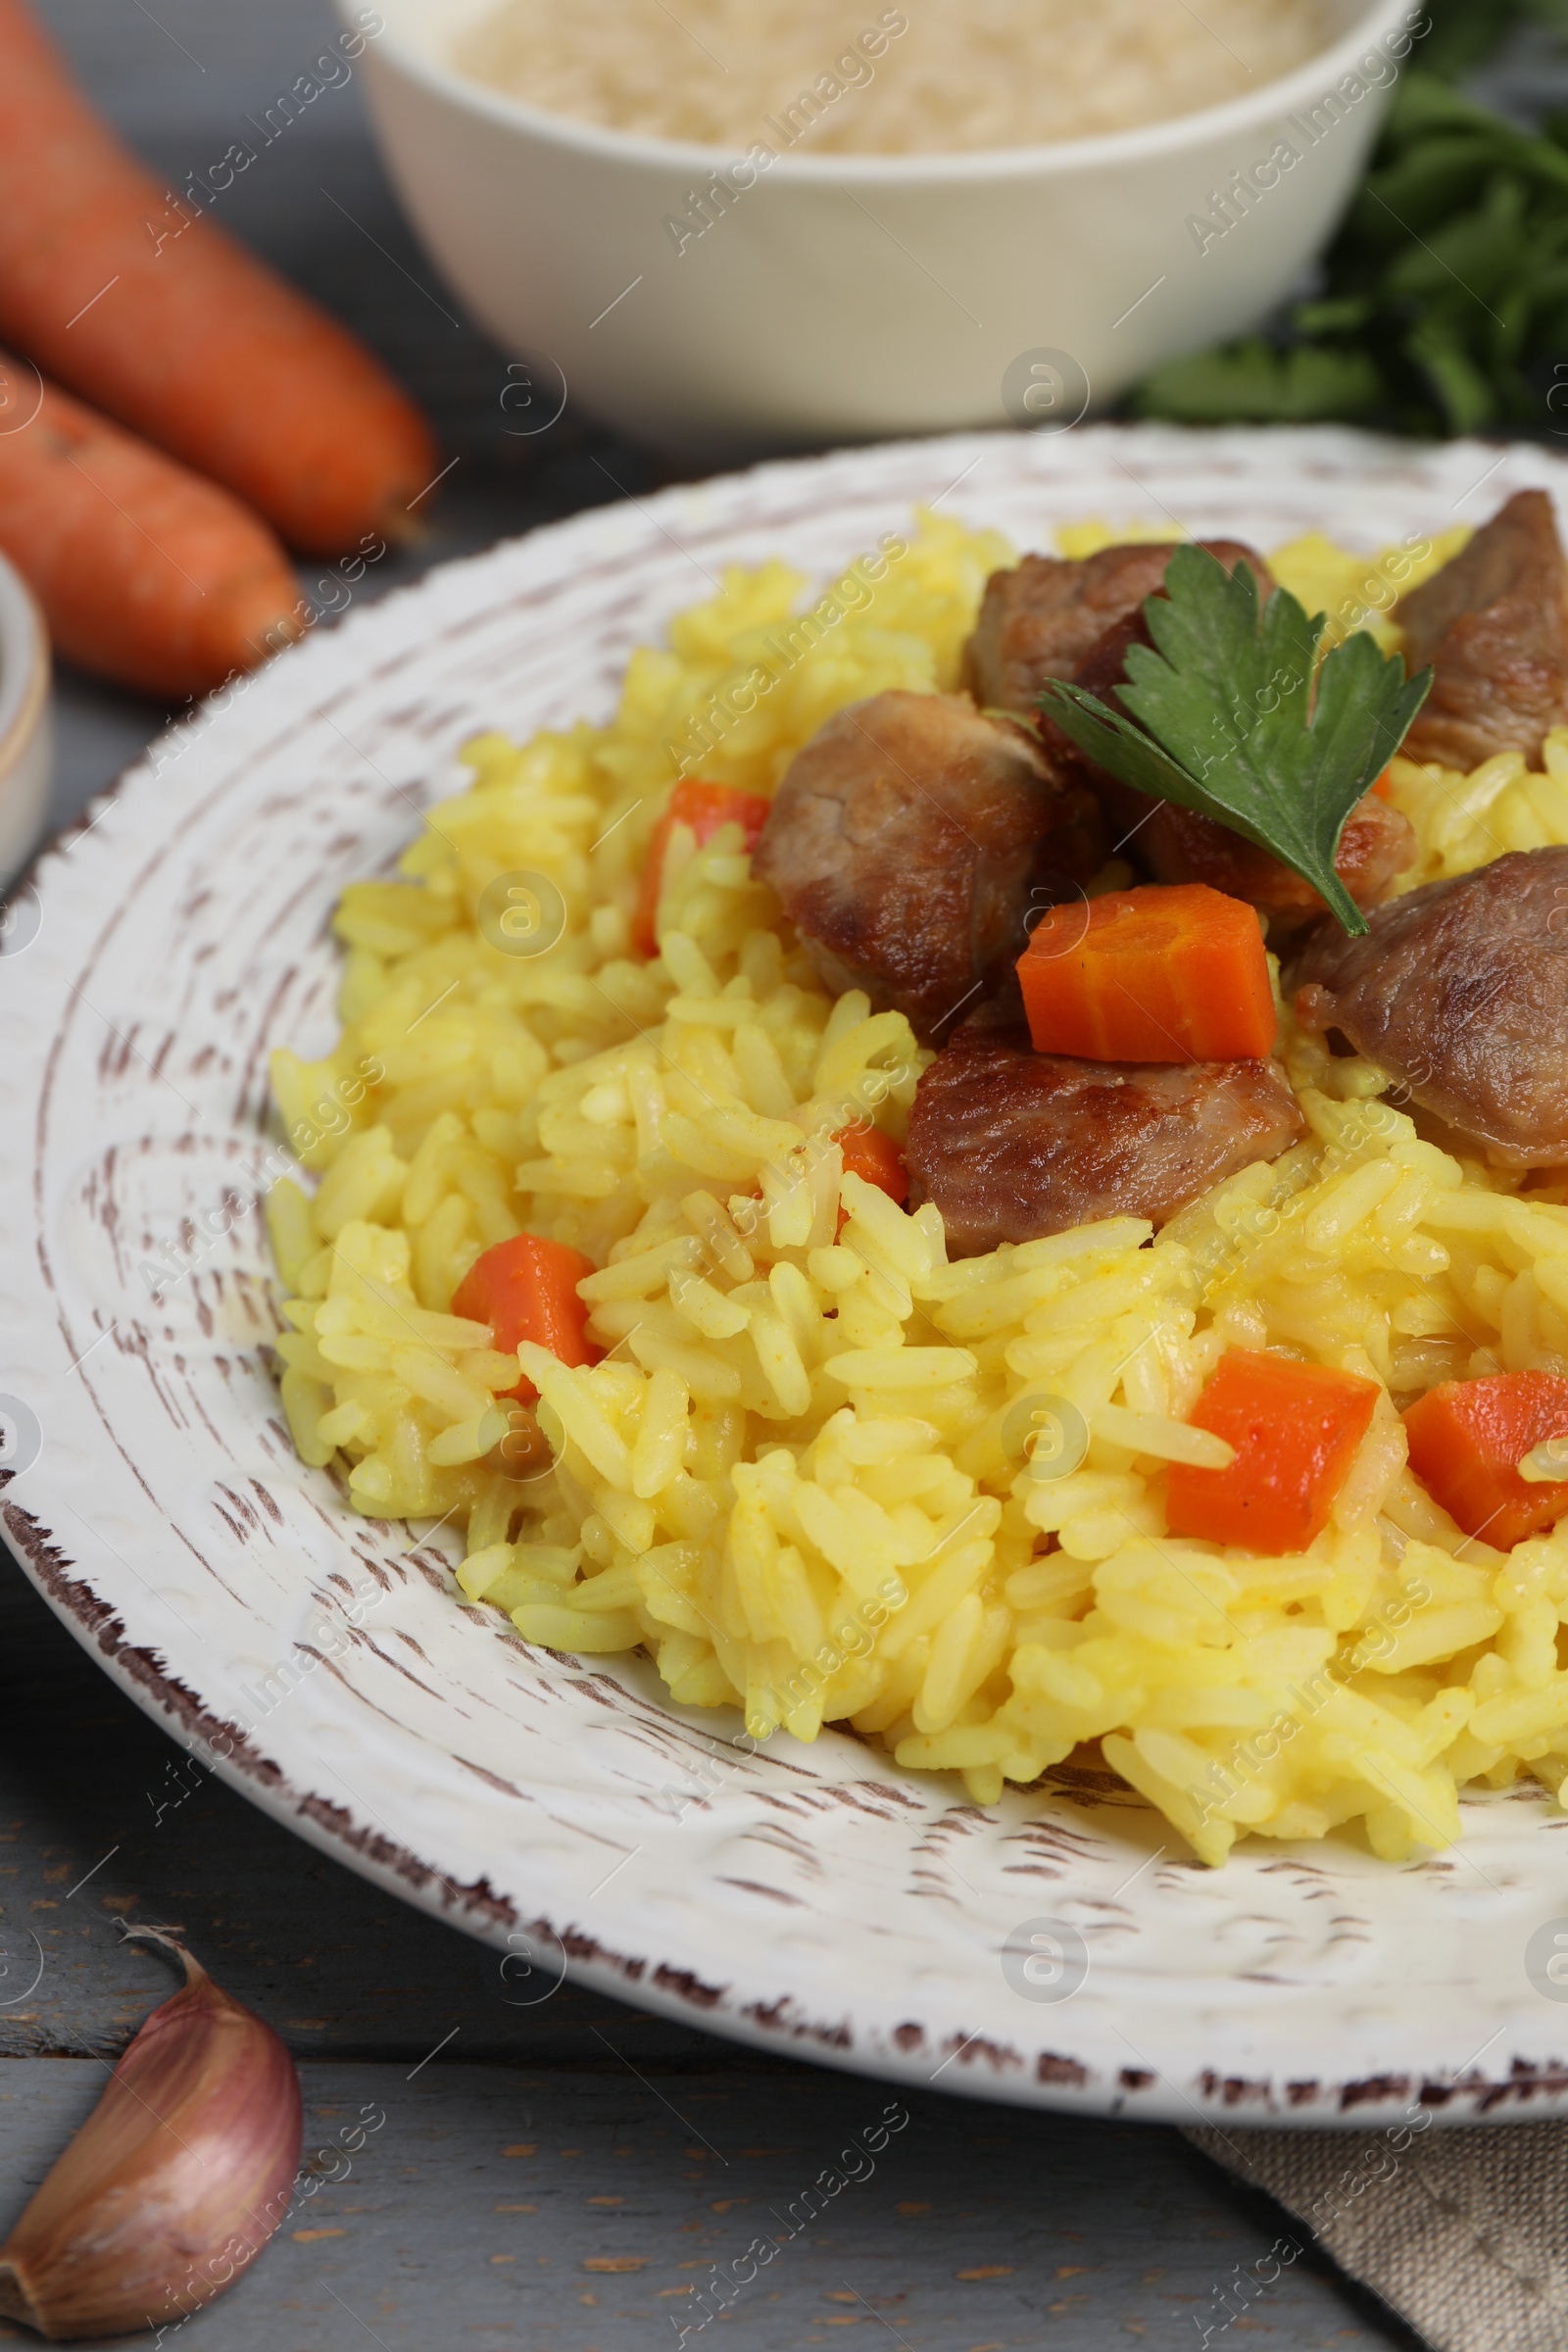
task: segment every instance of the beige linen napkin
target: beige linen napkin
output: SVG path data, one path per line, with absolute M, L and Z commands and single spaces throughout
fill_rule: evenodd
M 1545 2123 L 1353 2132 L 1192 2129 L 1183 2136 L 1241 2181 L 1267 2193 L 1292 2217 L 1269 2252 L 1219 2291 L 1203 2341 L 1211 2345 L 1265 2293 L 1269 2284 L 1314 2241 L 1347 2273 L 1373 2292 L 1438 2352 L 1568 2352 L 1568 2124 Z

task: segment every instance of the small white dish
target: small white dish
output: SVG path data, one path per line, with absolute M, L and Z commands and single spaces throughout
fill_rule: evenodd
M 49 701 L 51 670 L 49 642 L 42 613 L 21 575 L 0 557 L 0 888 L 21 869 L 37 839 L 47 807 L 52 769 L 52 727 Z
M 526 434 L 552 422 L 567 393 L 635 439 L 715 456 L 993 424 L 1069 426 L 1165 360 L 1249 327 L 1285 296 L 1338 223 L 1360 174 L 1420 15 L 1406 0 L 1336 0 L 1340 37 L 1304 67 L 1216 107 L 1132 129 L 1048 145 L 949 154 L 782 153 L 759 175 L 732 170 L 706 230 L 679 243 L 668 222 L 703 219 L 692 199 L 746 153 L 616 132 L 542 112 L 461 74 L 448 63 L 457 35 L 490 0 L 381 0 L 385 27 L 364 51 L 372 110 L 391 173 L 420 236 L 460 296 L 519 367 L 503 392 L 500 430 Z M 1255 178 L 1227 228 L 1214 204 L 1238 172 Z

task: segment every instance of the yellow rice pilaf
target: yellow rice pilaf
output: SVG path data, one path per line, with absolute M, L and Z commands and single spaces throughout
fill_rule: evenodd
M 841 1722 L 990 1804 L 1092 1743 L 1213 1864 L 1247 1832 L 1308 1839 L 1353 1820 L 1389 1860 L 1455 1838 L 1460 1786 L 1568 1776 L 1568 1531 L 1498 1552 L 1464 1537 L 1410 1477 L 1397 1407 L 1441 1379 L 1538 1367 L 1568 1374 L 1568 1214 L 1558 1187 L 1509 1177 L 1423 1141 L 1376 1069 L 1283 1027 L 1281 1047 L 1310 1140 L 1226 1183 L 1160 1232 L 1122 1218 L 949 1265 L 936 1210 L 907 1215 L 843 1166 L 832 1136 L 858 1113 L 901 1142 L 924 1054 L 902 1016 L 825 994 L 730 826 L 701 850 L 677 827 L 666 861 L 658 961 L 633 953 L 631 923 L 651 836 L 677 768 L 762 793 L 833 710 L 889 687 L 950 690 L 987 574 L 1014 557 L 999 537 L 927 514 L 803 608 L 804 582 L 779 563 L 740 572 L 633 660 L 611 723 L 468 746 L 471 788 L 444 804 L 390 881 L 344 893 L 340 1045 L 321 1062 L 275 1055 L 274 1094 L 314 1194 L 285 1179 L 267 1203 L 287 1306 L 282 1397 L 303 1459 L 339 1465 L 352 1503 L 373 1516 L 467 1521 L 461 1588 L 538 1643 L 576 1653 L 647 1648 L 678 1703 L 741 1709 L 755 1737 Z M 1325 1536 L 1298 1557 L 1256 1557 L 1165 1534 L 1164 1465 L 1200 1456 L 1185 1419 L 1225 1348 L 1269 1348 L 1378 1379 L 1386 1392 Z M 449 1308 L 476 1254 L 525 1229 L 570 1242 L 601 1268 L 582 1287 L 605 1361 L 576 1371 L 524 1348 L 554 1463 L 508 1460 L 503 1407 L 518 1366 Z M 1397 761 L 1392 790 L 1421 843 L 1409 884 L 1568 837 L 1568 729 L 1548 739 L 1544 776 L 1503 758 L 1465 777 Z M 1365 624 L 1453 550 L 1454 537 L 1368 560 L 1311 538 L 1273 559 L 1280 577 L 1344 627 Z M 565 932 L 548 953 L 517 956 L 477 927 L 486 885 L 522 870 L 559 891 Z M 1080 1436 L 1058 1460 L 1019 1443 L 1019 1423 Z M 1062 537 L 1076 555 L 1117 535 L 1090 524 Z

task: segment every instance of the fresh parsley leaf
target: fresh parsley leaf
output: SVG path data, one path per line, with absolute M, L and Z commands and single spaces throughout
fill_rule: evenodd
M 1335 856 L 1348 814 L 1399 748 L 1431 686 L 1430 669 L 1407 682 L 1399 657 L 1385 658 L 1369 634 L 1353 633 L 1316 664 L 1327 615 L 1309 618 L 1291 594 L 1277 588 L 1259 612 L 1256 580 L 1246 563 L 1230 574 L 1215 557 L 1196 545 L 1177 548 L 1165 572 L 1165 595 L 1149 598 L 1143 611 L 1155 650 L 1134 645 L 1127 654 L 1128 683 L 1116 689 L 1120 711 L 1078 687 L 1055 680 L 1041 693 L 1039 704 L 1084 753 L 1126 784 L 1212 817 L 1288 864 L 1318 891 L 1348 933 L 1363 934 L 1369 926 L 1335 872 Z
M 1293 305 L 1261 334 L 1166 364 L 1131 391 L 1131 413 L 1196 422 L 1341 419 L 1425 435 L 1519 427 L 1558 432 L 1568 385 L 1568 122 L 1547 113 L 1535 132 L 1504 119 L 1452 84 L 1518 24 L 1534 18 L 1552 39 L 1568 35 L 1568 0 L 1426 0 L 1430 24 L 1398 81 L 1370 173 L 1327 253 L 1312 299 Z M 1228 239 L 1250 236 L 1248 220 L 1228 221 L 1223 206 L 1208 226 Z
M 1202 352 L 1163 364 L 1145 378 L 1132 403 L 1136 413 L 1200 424 L 1240 420 L 1262 422 L 1302 422 L 1374 418 L 1386 405 L 1386 386 L 1377 363 L 1367 352 L 1302 343 L 1282 351 L 1261 338 L 1250 338 L 1218 350 Z

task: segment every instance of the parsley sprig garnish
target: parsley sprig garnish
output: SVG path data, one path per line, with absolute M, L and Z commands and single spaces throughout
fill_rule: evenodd
M 1245 563 L 1230 575 L 1213 556 L 1194 545 L 1177 548 L 1165 572 L 1165 595 L 1149 598 L 1143 612 L 1156 650 L 1134 645 L 1127 654 L 1128 682 L 1115 689 L 1120 710 L 1074 685 L 1054 680 L 1040 695 L 1041 706 L 1084 753 L 1129 786 L 1210 816 L 1281 859 L 1317 890 L 1348 933 L 1364 934 L 1368 925 L 1335 872 L 1335 857 L 1348 814 L 1396 752 L 1431 687 L 1430 669 L 1407 681 L 1400 657 L 1384 657 L 1369 634 L 1353 633 L 1317 664 L 1326 614 L 1309 618 L 1293 595 L 1276 588 L 1259 614 L 1256 581 Z

